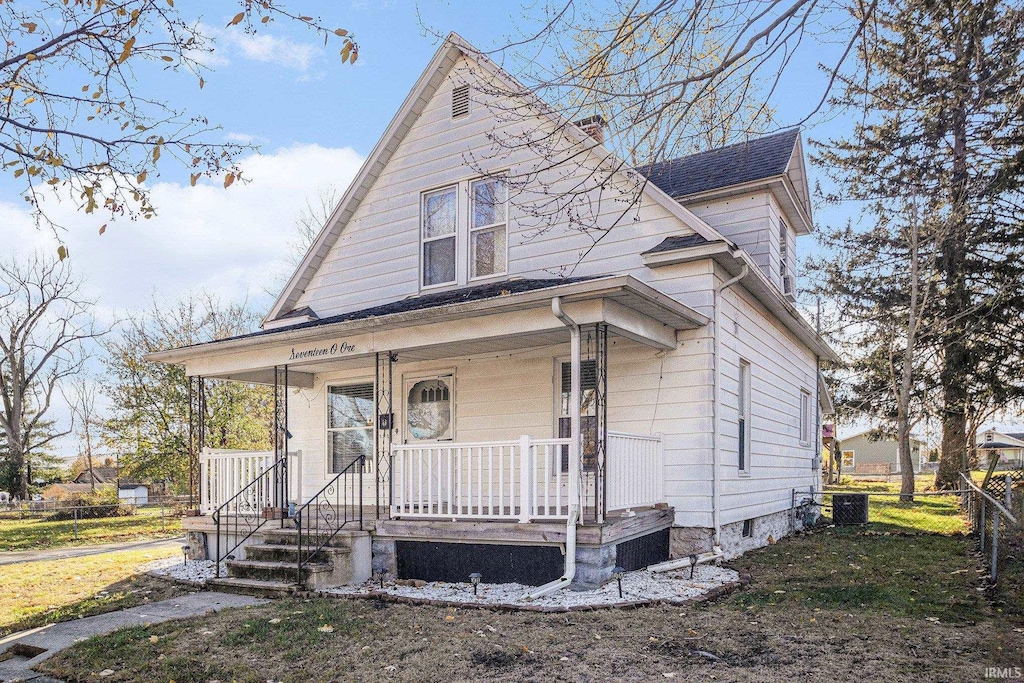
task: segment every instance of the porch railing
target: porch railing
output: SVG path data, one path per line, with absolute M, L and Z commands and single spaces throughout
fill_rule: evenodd
M 568 448 L 569 439 L 535 439 L 525 436 L 515 441 L 404 445 L 392 445 L 392 517 L 441 517 L 457 519 L 513 519 L 524 523 L 534 519 L 564 519 L 568 517 L 568 475 L 563 469 L 563 451 Z
M 665 492 L 664 479 L 664 451 L 661 437 L 609 431 L 607 437 L 607 457 L 605 483 L 607 511 L 626 510 L 639 507 L 651 506 L 664 501 Z
M 278 524 L 283 524 L 287 496 L 285 485 L 286 458 L 282 457 L 254 476 L 251 480 L 213 511 L 212 517 L 216 530 L 215 555 L 215 574 L 220 578 L 220 563 L 231 555 L 259 530 L 272 520 L 278 520 Z
M 218 508 L 237 494 L 260 474 L 274 463 L 275 455 L 274 451 L 251 451 L 205 448 L 200 455 L 200 513 L 211 514 Z M 296 489 L 301 479 L 301 451 L 295 451 L 287 454 L 295 463 L 289 463 L 292 470 L 292 488 Z M 297 491 L 293 490 L 289 492 L 289 498 L 296 500 L 301 497 Z
M 525 435 L 518 440 L 475 443 L 396 444 L 392 448 L 392 518 L 436 517 L 456 519 L 505 519 L 523 522 L 548 519 L 567 519 L 569 512 L 567 456 L 570 439 L 534 439 Z M 654 505 L 664 501 L 664 455 L 661 437 L 609 432 L 606 451 L 606 512 Z M 586 499 L 592 498 L 593 477 L 586 473 L 581 493 Z
M 315 559 L 320 551 L 327 547 L 338 533 L 349 524 L 358 525 L 358 529 L 363 530 L 363 473 L 366 468 L 366 457 L 360 456 L 352 461 L 325 486 L 295 511 L 294 522 L 297 532 L 297 580 L 301 586 L 304 581 L 303 568 Z

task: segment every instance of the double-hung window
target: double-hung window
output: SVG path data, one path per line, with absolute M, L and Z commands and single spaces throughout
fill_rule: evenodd
M 741 473 L 748 474 L 750 470 L 750 427 L 749 423 L 750 413 L 750 366 L 749 362 L 741 360 L 739 364 L 738 389 L 738 468 Z
M 470 279 L 502 274 L 506 271 L 507 218 L 507 185 L 502 177 L 477 180 L 471 183 L 471 220 L 469 237 L 470 269 Z
M 362 455 L 366 458 L 364 468 L 370 471 L 374 453 L 374 429 L 375 395 L 373 382 L 352 385 L 328 387 L 328 418 L 327 423 L 328 459 L 331 474 L 340 473 L 352 462 Z
M 811 430 L 812 418 L 812 408 L 811 393 L 803 388 L 800 393 L 800 440 L 801 444 L 806 446 L 811 444 L 812 440 Z
M 424 287 L 456 283 L 458 208 L 457 210 L 457 185 L 423 194 L 422 200 L 421 234 L 422 246 L 422 283 Z
M 587 471 L 595 471 L 597 467 L 597 369 L 595 360 L 583 360 L 580 365 L 581 377 L 581 389 L 580 402 L 583 469 Z M 571 362 L 560 362 L 560 393 L 558 423 L 558 438 L 571 438 L 572 395 L 571 388 Z M 562 447 L 561 472 L 568 472 L 568 447 Z

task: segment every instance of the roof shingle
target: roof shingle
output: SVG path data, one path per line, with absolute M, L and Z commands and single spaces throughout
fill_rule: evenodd
M 799 129 L 794 128 L 786 131 L 708 151 L 636 168 L 649 180 L 673 198 L 677 198 L 781 175 L 785 172 L 799 137 Z

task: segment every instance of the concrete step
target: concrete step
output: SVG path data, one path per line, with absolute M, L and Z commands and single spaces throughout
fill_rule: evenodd
M 275 581 L 269 581 L 231 577 L 223 577 L 208 580 L 207 585 L 215 589 L 230 593 L 253 596 L 254 597 L 273 598 L 286 597 L 295 593 L 299 589 L 295 582 Z
M 303 546 L 310 545 L 320 545 L 322 541 L 328 541 L 328 547 L 351 547 L 354 538 L 368 536 L 369 532 L 356 529 L 340 529 L 329 541 L 330 533 L 318 534 L 303 532 Z M 296 529 L 285 528 L 283 529 L 273 529 L 265 531 L 263 535 L 264 544 L 271 545 L 298 545 L 298 533 Z
M 285 562 L 294 565 L 298 562 L 299 549 L 298 545 L 279 544 L 257 544 L 247 545 L 245 549 L 246 559 L 267 562 Z M 347 546 L 329 546 L 316 551 L 308 560 L 317 563 L 329 563 L 335 560 L 337 556 L 351 553 L 351 548 Z M 304 556 L 309 556 L 310 552 L 314 546 L 308 546 L 304 544 L 302 550 Z
M 229 578 L 251 579 L 255 580 L 286 583 L 297 583 L 297 577 L 301 575 L 303 583 L 317 585 L 317 574 L 330 575 L 333 571 L 333 565 L 329 563 L 311 563 L 303 566 L 300 575 L 295 562 L 268 561 L 250 560 L 231 560 L 226 563 Z

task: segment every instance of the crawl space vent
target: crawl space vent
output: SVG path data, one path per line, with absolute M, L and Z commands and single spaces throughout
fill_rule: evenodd
M 452 95 L 452 118 L 459 118 L 468 115 L 469 111 L 469 85 L 461 85 L 453 88 Z

